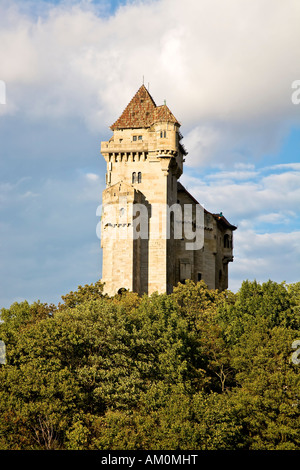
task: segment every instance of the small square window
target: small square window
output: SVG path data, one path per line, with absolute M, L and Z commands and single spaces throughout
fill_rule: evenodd
M 133 136 L 133 141 L 136 141 L 137 140 L 137 136 L 135 136 L 137 135 Z
M 138 137 L 138 140 L 142 140 L 142 136 L 140 134 Z

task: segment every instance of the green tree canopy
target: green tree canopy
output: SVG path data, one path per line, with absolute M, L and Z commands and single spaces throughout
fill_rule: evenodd
M 0 338 L 6 344 L 7 364 L 0 364 L 0 449 L 197 449 L 201 450 L 236 449 L 300 449 L 299 424 L 299 365 L 291 362 L 292 342 L 300 337 L 300 283 L 289 285 L 272 282 L 262 283 L 245 281 L 238 293 L 211 291 L 203 282 L 179 284 L 171 295 L 161 294 L 140 297 L 129 291 L 113 297 L 104 296 L 101 281 L 61 297 L 63 302 L 56 306 L 39 303 L 21 302 L 1 311 Z

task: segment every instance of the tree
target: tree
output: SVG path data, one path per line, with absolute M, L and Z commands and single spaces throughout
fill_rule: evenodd
M 246 427 L 246 433 L 251 436 L 250 449 L 298 449 L 300 445 L 300 438 L 297 432 L 300 423 L 299 404 L 300 377 L 298 368 L 291 361 L 291 346 L 293 341 L 299 334 L 299 322 L 293 313 L 291 297 L 285 284 L 277 284 L 270 281 L 261 285 L 255 283 L 244 283 L 238 295 L 238 299 L 233 312 L 234 316 L 231 331 L 234 337 L 232 349 L 232 364 L 235 370 L 237 385 L 233 392 L 237 401 L 240 401 L 244 416 L 243 420 Z
M 299 283 L 294 285 L 245 281 L 237 294 L 209 290 L 204 284 L 190 281 L 177 287 L 172 295 L 160 294 L 140 297 L 136 294 L 128 292 L 110 298 L 103 295 L 100 284 L 82 287 L 63 298 L 65 302 L 57 307 L 37 302 L 31 305 L 27 302 L 16 303 L 1 312 L 0 338 L 6 345 L 7 363 L 0 365 L 0 449 L 195 449 L 204 450 L 227 449 L 299 449 L 299 365 L 291 362 L 292 342 L 299 337 Z
M 85 302 L 85 301 L 96 300 L 103 297 L 103 287 L 104 287 L 103 283 L 99 280 L 93 284 L 86 284 L 83 288 L 80 284 L 75 292 L 72 291 L 66 295 L 62 295 L 62 299 L 65 303 L 59 303 L 58 307 L 61 311 L 67 308 L 73 308 Z

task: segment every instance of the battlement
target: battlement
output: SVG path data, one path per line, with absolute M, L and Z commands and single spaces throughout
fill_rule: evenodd
M 153 155 L 168 154 L 171 156 L 176 156 L 183 151 L 180 143 L 179 145 L 179 137 L 177 129 L 173 124 L 157 124 L 151 128 L 141 129 L 129 129 L 115 130 L 113 136 L 107 141 L 101 143 L 101 153 L 108 162 L 112 157 L 115 161 L 117 154 L 128 154 L 126 160 L 130 159 L 130 154 L 138 152 L 146 152 Z M 122 161 L 124 159 L 119 158 L 118 161 Z

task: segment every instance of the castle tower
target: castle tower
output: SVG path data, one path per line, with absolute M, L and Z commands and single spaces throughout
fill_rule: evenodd
M 103 259 L 102 279 L 109 294 L 114 294 L 122 287 L 139 293 L 166 292 L 172 291 L 174 266 L 172 260 L 172 240 L 167 238 L 168 224 L 167 206 L 177 202 L 177 181 L 182 173 L 183 158 L 186 153 L 180 142 L 182 137 L 179 131 L 180 125 L 166 105 L 157 106 L 146 88 L 142 85 L 119 118 L 111 127 L 113 134 L 109 141 L 101 143 L 101 152 L 107 163 L 106 188 L 103 193 L 103 205 L 116 205 L 121 198 L 128 196 L 127 215 L 133 211 L 131 205 L 142 201 L 148 212 L 148 238 L 136 240 L 129 238 L 132 234 L 129 227 L 133 227 L 133 214 L 126 222 L 128 229 L 128 237 L 123 239 L 119 236 L 122 225 L 115 222 L 110 237 L 102 237 Z M 159 218 L 154 215 L 154 208 L 160 208 Z M 104 234 L 107 221 L 102 224 L 102 233 Z
M 106 188 L 103 192 L 103 214 L 101 222 L 101 245 L 103 252 L 102 280 L 105 284 L 104 291 L 110 295 L 118 293 L 122 288 L 142 294 L 172 292 L 173 286 L 187 279 L 199 280 L 207 278 L 209 287 L 214 288 L 226 288 L 228 279 L 227 266 L 232 257 L 232 250 L 226 251 L 226 258 L 216 241 L 217 237 L 222 237 L 225 227 L 231 240 L 234 226 L 205 211 L 205 217 L 207 233 L 207 251 L 204 246 L 194 252 L 185 250 L 185 238 L 175 239 L 173 235 L 174 225 L 174 214 L 170 215 L 169 208 L 177 204 L 192 203 L 194 207 L 201 206 L 185 190 L 178 181 L 183 171 L 184 158 L 187 154 L 181 142 L 180 124 L 166 105 L 157 106 L 146 88 L 142 85 L 120 116 L 111 127 L 113 134 L 109 141 L 101 143 L 101 152 L 107 163 L 106 180 Z M 196 224 L 193 219 L 190 224 Z

